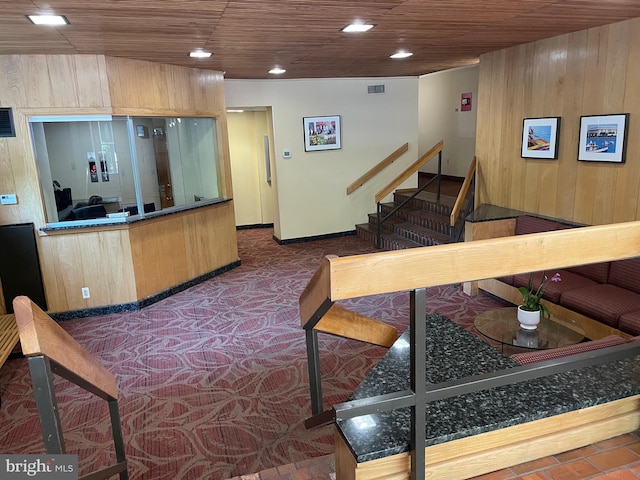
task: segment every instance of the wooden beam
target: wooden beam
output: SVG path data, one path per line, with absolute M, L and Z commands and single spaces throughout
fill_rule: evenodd
M 398 334 L 397 329 L 384 323 L 334 304 L 316 326 L 315 329 L 322 332 L 386 347 L 391 347 L 397 338 Z
M 81 346 L 60 326 L 26 296 L 19 296 L 14 299 L 13 304 L 22 349 L 24 356 L 33 356 L 44 355 L 91 384 L 95 386 L 113 398 L 119 398 L 114 375 L 109 371 Z

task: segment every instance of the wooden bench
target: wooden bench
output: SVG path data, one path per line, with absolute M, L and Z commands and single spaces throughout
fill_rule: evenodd
M 0 316 L 0 368 L 1 368 L 18 343 L 19 337 L 18 331 L 14 314 L 5 314 Z

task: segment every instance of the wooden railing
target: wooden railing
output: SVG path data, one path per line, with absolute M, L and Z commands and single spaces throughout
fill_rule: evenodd
M 441 140 L 428 151 L 395 178 L 385 187 L 375 194 L 375 202 L 378 203 L 397 188 L 401 184 L 406 180 L 419 171 L 419 169 L 431 160 L 435 156 L 443 150 L 443 141 Z
M 408 143 L 405 143 L 391 154 L 372 168 L 367 172 L 347 187 L 347 195 L 349 195 L 365 184 L 365 183 L 373 178 L 402 155 L 408 151 Z
M 475 175 L 476 165 L 477 161 L 475 155 L 466 175 L 457 198 L 453 208 L 450 215 L 450 226 L 454 228 L 458 219 L 465 199 L 469 193 L 470 187 L 472 186 Z
M 496 238 L 459 243 L 344 257 L 326 256 L 300 297 L 300 320 L 307 336 L 307 349 L 313 418 L 307 421 L 307 425 L 326 423 L 335 417 L 323 411 L 317 335 L 317 327 L 338 300 L 410 290 L 413 299 L 419 294 L 424 298 L 425 287 L 448 285 L 533 271 L 555 269 L 611 261 L 640 256 L 640 221 L 578 228 L 543 233 Z M 391 405 L 417 406 L 420 398 L 425 398 L 427 388 L 424 375 L 415 374 L 410 381 L 420 391 L 406 392 L 384 398 L 378 397 L 382 403 L 365 407 L 373 413 L 396 407 Z M 412 462 L 421 449 L 414 446 L 424 444 L 424 429 L 412 429 Z M 421 338 L 412 338 L 411 351 L 414 364 L 424 356 L 424 351 L 414 358 L 414 352 L 425 345 L 424 332 Z M 423 302 L 412 309 L 412 329 L 416 328 L 416 321 L 425 311 Z M 566 368 L 576 368 L 579 362 L 568 359 Z M 526 375 L 532 375 L 533 368 L 520 367 Z M 414 412 L 424 412 L 424 408 L 413 408 Z

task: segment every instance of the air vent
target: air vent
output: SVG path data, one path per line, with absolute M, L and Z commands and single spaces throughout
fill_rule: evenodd
M 371 85 L 367 86 L 368 94 L 384 94 L 385 92 L 385 87 L 384 83 L 379 85 Z
M 11 108 L 0 108 L 0 137 L 16 137 L 15 132 Z

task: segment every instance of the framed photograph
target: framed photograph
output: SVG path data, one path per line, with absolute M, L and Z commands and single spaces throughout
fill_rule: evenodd
M 549 159 L 558 159 L 559 130 L 561 117 L 547 117 L 545 118 L 524 118 L 523 123 L 521 157 L 524 158 Z
M 321 117 L 303 117 L 304 133 L 305 151 L 315 151 L 341 149 L 341 133 L 340 116 L 323 116 Z
M 625 146 L 628 129 L 628 124 L 629 114 L 614 114 L 610 115 L 588 116 L 581 116 L 578 155 L 578 161 L 606 162 L 623 163 L 625 160 Z

